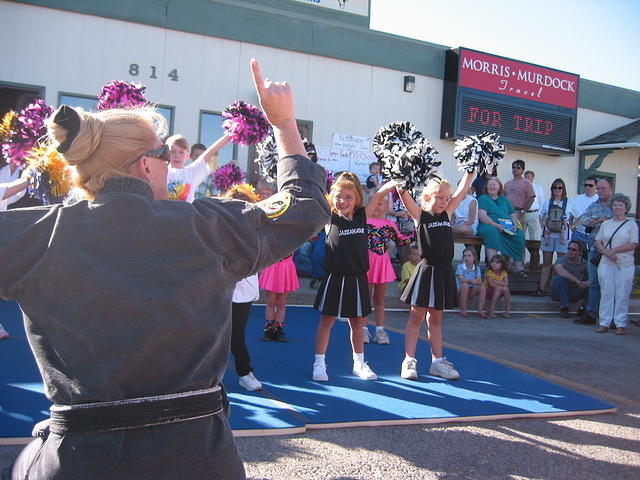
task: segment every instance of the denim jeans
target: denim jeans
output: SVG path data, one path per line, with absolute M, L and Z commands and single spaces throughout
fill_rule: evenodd
M 598 253 L 594 246 L 589 252 L 587 264 L 588 266 L 588 272 L 590 285 L 587 305 L 586 310 L 594 314 L 598 313 L 600 301 L 600 288 L 597 271 L 597 267 L 592 264 L 591 259 Z
M 571 282 L 564 278 L 559 276 L 555 276 L 552 282 L 549 296 L 550 295 L 551 300 L 560 301 L 561 307 L 569 307 L 571 303 L 586 298 L 588 290 L 576 286 Z

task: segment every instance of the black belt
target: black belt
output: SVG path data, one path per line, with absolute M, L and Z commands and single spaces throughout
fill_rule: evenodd
M 538 212 L 538 209 L 534 209 L 536 210 L 524 210 L 525 213 L 533 213 Z
M 182 421 L 217 414 L 223 411 L 223 401 L 220 385 L 212 388 L 202 390 L 166 395 L 128 399 L 115 401 L 74 405 L 52 405 L 51 412 L 50 431 L 60 435 L 76 432 L 91 432 L 133 429 Z

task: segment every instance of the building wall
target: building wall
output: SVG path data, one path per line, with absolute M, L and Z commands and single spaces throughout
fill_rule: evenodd
M 221 111 L 231 102 L 240 99 L 253 103 L 257 102 L 249 69 L 249 58 L 257 57 L 267 77 L 287 80 L 292 84 L 296 98 L 298 119 L 313 122 L 313 141 L 319 146 L 330 146 L 333 132 L 372 137 L 379 127 L 393 121 L 411 121 L 428 137 L 440 152 L 447 177 L 455 180 L 459 176 L 453 158 L 453 141 L 439 140 L 443 80 L 438 77 L 324 56 L 89 15 L 13 2 L 0 1 L 0 18 L 8 19 L 0 31 L 0 41 L 7 52 L 22 52 L 18 55 L 5 55 L 0 70 L 0 81 L 45 86 L 47 104 L 56 105 L 59 92 L 97 96 L 101 86 L 115 78 L 143 83 L 147 88 L 146 96 L 151 101 L 175 107 L 174 131 L 185 134 L 193 143 L 198 139 L 200 110 Z M 509 148 L 499 175 L 504 182 L 510 178 L 510 162 L 517 158 L 525 160 L 528 168 L 536 171 L 536 181 L 547 190 L 553 178 L 562 177 L 567 182 L 570 194 L 576 194 L 578 186 L 578 152 L 573 156 L 553 156 Z M 630 195 L 635 206 L 638 151 L 634 150 L 614 153 L 608 157 L 601 169 L 618 174 L 618 188 Z M 578 114 L 576 143 L 630 122 L 627 117 L 580 108 Z M 407 73 L 416 76 L 416 87 L 413 93 L 403 92 L 403 78 Z M 243 168 L 247 168 L 248 150 L 240 147 L 237 161 Z M 179 75 L 176 82 L 167 75 L 175 69 Z M 138 65 L 138 75 L 131 75 L 133 63 Z M 150 78 L 152 65 L 158 78 Z

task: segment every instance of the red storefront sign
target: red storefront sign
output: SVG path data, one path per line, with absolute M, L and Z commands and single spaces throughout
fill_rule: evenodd
M 577 97 L 579 76 L 573 74 L 471 50 L 460 48 L 459 53 L 458 85 L 460 86 L 494 93 L 573 109 L 577 109 Z

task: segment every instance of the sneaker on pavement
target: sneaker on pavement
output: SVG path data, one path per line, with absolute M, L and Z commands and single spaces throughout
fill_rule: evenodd
M 373 341 L 375 343 L 387 345 L 391 343 L 390 342 L 387 332 L 384 330 L 377 330 Z
M 353 369 L 352 373 L 362 379 L 367 380 L 375 380 L 379 377 L 372 371 L 366 362 L 355 361 L 353 365 Z
M 432 362 L 429 372 L 431 376 L 432 375 L 440 377 L 449 380 L 457 380 L 460 376 L 459 371 L 455 370 L 452 363 L 447 361 L 444 356 L 441 362 Z
M 0 323 L 0 340 L 7 339 L 11 336 L 8 333 Z
M 414 358 L 407 358 L 402 362 L 401 371 L 401 377 L 405 379 L 416 380 L 418 379 L 417 366 L 417 360 Z
M 261 390 L 262 386 L 261 382 L 256 379 L 256 378 L 251 371 L 250 373 L 244 376 L 239 377 L 239 385 L 244 388 L 250 391 L 254 391 Z
M 567 307 L 561 307 L 560 312 L 560 316 L 563 318 L 570 318 L 569 308 Z
M 314 363 L 313 368 L 313 372 L 312 377 L 313 381 L 328 381 L 328 376 L 326 370 L 326 364 L 322 364 Z
M 364 342 L 365 344 L 369 344 L 371 340 L 370 332 L 369 331 L 368 327 L 364 326 L 366 327 L 363 327 Z

